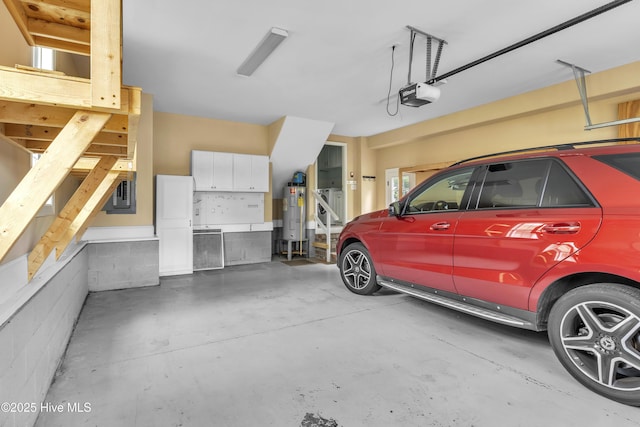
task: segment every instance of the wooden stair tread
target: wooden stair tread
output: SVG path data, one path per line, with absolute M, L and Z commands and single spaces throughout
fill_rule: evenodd
M 30 153 L 43 153 L 41 158 L 0 206 L 0 223 L 13 225 L 0 231 L 0 262 L 4 258 L 36 215 L 41 205 L 70 173 L 84 180 L 29 256 L 28 274 L 30 279 L 36 273 L 50 252 L 55 249 L 57 259 L 71 239 L 81 236 L 121 179 L 130 179 L 136 168 L 136 137 L 141 113 L 142 89 L 122 85 L 122 0 L 64 0 L 46 1 L 2 0 L 28 44 L 89 56 L 91 77 L 85 78 L 21 66 L 12 67 L 0 66 L 0 140 Z
M 73 0 L 62 2 L 28 2 L 21 0 L 3 0 L 6 6 L 28 44 L 32 46 L 38 45 L 83 55 L 89 55 L 91 42 L 91 0 Z

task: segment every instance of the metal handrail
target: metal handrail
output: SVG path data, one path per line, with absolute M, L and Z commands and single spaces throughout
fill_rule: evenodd
M 326 252 L 326 262 L 329 263 L 331 262 L 331 218 L 333 217 L 334 220 L 339 220 L 340 218 L 324 199 L 322 198 L 320 194 L 317 190 L 313 190 L 311 193 L 317 203 L 318 202 L 325 210 L 325 218 L 326 224 L 322 221 L 317 212 L 314 215 L 315 220 L 321 227 L 325 233 L 326 237 L 326 243 L 327 247 Z

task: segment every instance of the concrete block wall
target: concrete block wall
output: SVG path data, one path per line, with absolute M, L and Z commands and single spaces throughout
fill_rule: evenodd
M 5 323 L 0 326 L 0 402 L 17 403 L 33 403 L 38 411 L 66 349 L 67 344 L 88 292 L 87 270 L 88 266 L 88 252 L 85 246 Z M 39 412 L 30 411 L 10 412 L 0 411 L 0 426 L 5 427 L 30 426 L 34 424 Z
M 255 232 L 238 232 L 224 233 L 224 257 L 225 266 L 266 262 L 271 262 L 272 244 L 271 231 L 257 231 Z
M 90 291 L 99 291 L 159 285 L 159 243 L 158 239 L 144 240 L 93 242 L 89 245 L 88 287 Z

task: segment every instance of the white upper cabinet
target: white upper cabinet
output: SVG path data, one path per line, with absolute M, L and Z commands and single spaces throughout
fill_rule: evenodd
M 226 191 L 249 192 L 269 192 L 269 161 L 267 156 L 228 153 L 192 150 L 191 171 L 195 181 L 195 191 Z
M 233 173 L 234 189 L 238 191 L 251 191 L 252 181 L 252 172 L 251 167 L 252 163 L 250 155 L 240 154 L 235 154 L 233 158 Z
M 214 152 L 193 150 L 191 161 L 191 173 L 195 182 L 195 191 L 233 191 L 233 153 Z
M 234 191 L 255 192 L 269 192 L 269 165 L 267 156 L 261 156 L 241 154 L 234 154 L 234 165 L 233 169 L 234 175 Z
M 269 192 L 269 187 L 270 182 L 269 175 L 269 159 L 267 156 L 263 156 L 253 155 L 252 158 L 252 181 L 253 191 L 262 192 Z

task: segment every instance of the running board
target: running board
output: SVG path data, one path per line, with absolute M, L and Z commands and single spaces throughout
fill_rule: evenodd
M 517 317 L 502 313 L 497 312 L 461 301 L 456 300 L 433 293 L 428 292 L 417 287 L 390 282 L 382 279 L 378 276 L 378 284 L 383 287 L 407 294 L 414 297 L 478 317 L 495 322 L 511 326 L 532 330 L 537 330 L 534 324 Z

